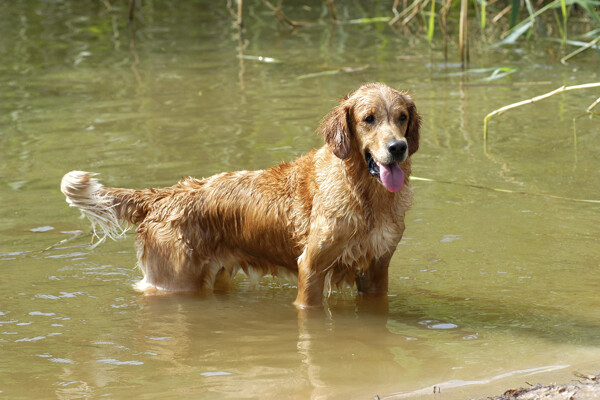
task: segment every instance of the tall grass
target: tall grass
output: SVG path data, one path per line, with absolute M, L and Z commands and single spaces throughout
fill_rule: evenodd
M 406 3 L 406 10 L 396 10 L 401 15 L 411 9 L 418 9 L 420 13 L 426 14 L 428 22 L 426 34 L 429 42 L 435 44 L 434 31 L 439 31 L 446 35 L 451 35 L 453 21 L 458 21 L 458 32 L 455 40 L 458 40 L 461 61 L 465 64 L 468 62 L 469 34 L 478 33 L 500 45 L 512 44 L 530 37 L 559 40 L 563 43 L 581 47 L 599 49 L 595 44 L 600 32 L 600 0 L 448 0 L 414 0 Z M 411 24 L 412 20 L 395 18 L 390 21 L 390 26 Z M 573 35 L 578 35 L 589 40 L 581 42 L 574 42 L 567 39 Z M 478 24 L 470 24 L 477 28 L 479 32 L 470 32 L 475 29 L 469 27 L 469 20 L 479 18 Z M 440 28 L 436 30 L 436 20 Z M 430 7 L 425 6 L 430 1 Z M 440 7 L 435 6 L 439 3 Z
M 346 1 L 322 0 L 323 11 L 322 16 L 327 15 L 330 22 L 337 24 L 365 24 L 386 22 L 400 34 L 423 32 L 429 43 L 435 46 L 440 40 L 444 43 L 445 55 L 448 41 L 458 41 L 460 58 L 464 66 L 468 63 L 470 37 L 483 38 L 497 45 L 508 45 L 532 38 L 538 38 L 562 41 L 563 45 L 576 46 L 580 49 L 562 58 L 562 63 L 588 49 L 599 50 L 598 41 L 600 34 L 600 0 L 388 0 L 375 2 L 374 7 L 363 7 L 360 1 Z M 288 25 L 292 30 L 313 24 L 314 22 L 298 22 L 286 16 L 283 10 L 289 8 L 294 4 L 305 9 L 312 9 L 299 0 L 280 0 L 274 5 L 268 0 L 260 0 L 263 5 L 271 10 L 280 23 Z M 233 16 L 237 16 L 237 25 L 241 27 L 242 0 L 227 0 L 228 7 Z M 259 0 L 250 0 L 243 3 L 248 3 L 254 8 Z M 353 15 L 353 19 L 344 20 L 340 15 Z M 365 15 L 356 15 L 351 12 L 360 9 Z M 233 1 L 237 3 L 237 12 L 233 11 Z M 578 35 L 580 40 L 569 40 Z

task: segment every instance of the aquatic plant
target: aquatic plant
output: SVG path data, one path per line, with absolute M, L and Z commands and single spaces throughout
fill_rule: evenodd
M 338 2 L 336 6 L 333 0 L 322 0 L 322 13 L 312 21 L 300 22 L 288 16 L 288 10 L 292 10 L 302 2 L 290 0 L 280 1 L 274 6 L 269 0 L 260 0 L 260 4 L 270 10 L 280 23 L 295 29 L 321 22 L 340 24 L 360 24 L 387 23 L 398 35 L 422 33 L 432 45 L 442 39 L 446 56 L 448 41 L 457 40 L 462 64 L 467 66 L 469 57 L 469 39 L 475 37 L 500 45 L 508 45 L 533 37 L 551 40 L 559 40 L 563 46 L 575 46 L 579 48 L 561 59 L 562 63 L 588 49 L 600 49 L 597 44 L 600 39 L 600 1 L 595 0 L 458 0 L 394 0 L 388 4 L 384 2 L 376 2 L 370 7 L 364 8 L 354 2 Z M 228 0 L 227 5 L 238 26 L 242 27 L 244 3 L 256 8 L 258 0 Z M 348 9 L 364 13 L 346 21 L 338 16 L 352 14 Z M 581 41 L 568 40 L 573 35 L 580 36 Z M 305 8 L 311 8 L 306 5 L 301 6 Z M 336 7 L 342 8 L 341 13 Z
M 559 88 L 545 94 L 528 99 L 502 107 L 487 114 L 484 120 L 484 132 L 483 134 L 484 144 L 487 140 L 488 132 L 488 122 L 492 117 L 501 115 L 506 112 L 512 109 L 526 105 L 538 102 L 545 99 L 564 92 L 575 90 L 587 89 L 600 87 L 600 82 L 569 86 L 564 85 Z M 584 111 L 591 116 L 596 116 L 599 115 L 592 110 L 600 103 L 600 98 L 598 98 Z

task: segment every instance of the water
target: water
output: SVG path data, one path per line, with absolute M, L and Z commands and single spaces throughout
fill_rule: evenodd
M 237 398 L 317 398 L 321 399 L 429 397 L 440 386 L 446 398 L 465 398 L 501 393 L 504 388 L 529 382 L 572 379 L 571 370 L 596 371 L 600 366 L 598 205 L 572 199 L 600 199 L 600 129 L 597 121 L 582 118 L 571 121 L 599 96 L 597 91 L 570 92 L 492 119 L 486 150 L 482 138 L 482 117 L 496 108 L 553 90 L 562 85 L 600 81 L 597 54 L 584 54 L 567 66 L 557 63 L 544 49 L 561 52 L 555 44 L 542 42 L 520 48 L 490 49 L 484 41 L 472 45 L 472 68 L 512 67 L 516 71 L 503 79 L 485 81 L 491 72 L 465 74 L 435 46 L 431 49 L 421 35 L 399 36 L 381 24 L 332 26 L 324 21 L 291 33 L 275 24 L 273 15 L 259 2 L 248 4 L 245 35 L 240 43 L 224 4 L 207 2 L 141 2 L 134 25 L 128 27 L 124 4 L 89 2 L 34 1 L 1 3 L 0 120 L 0 395 L 9 398 Z M 416 203 L 408 215 L 405 236 L 392 261 L 388 314 L 364 306 L 350 293 L 333 294 L 325 311 L 302 317 L 291 304 L 295 297 L 294 284 L 266 278 L 255 288 L 239 275 L 232 291 L 211 294 L 144 297 L 130 287 L 140 276 L 136 268 L 132 236 L 91 249 L 88 223 L 67 207 L 58 185 L 63 174 L 72 169 L 96 171 L 110 185 L 137 188 L 170 185 L 183 176 L 204 177 L 225 170 L 264 168 L 294 158 L 323 143 L 313 131 L 336 100 L 366 81 L 376 80 L 411 91 L 424 118 L 421 147 L 414 159 L 414 174 L 434 181 L 413 181 Z M 318 20 L 322 2 L 285 9 L 295 20 Z M 345 20 L 366 15 L 357 2 L 339 10 Z M 330 74 L 325 72 L 350 66 L 358 72 Z M 372 14 L 387 12 L 380 5 Z

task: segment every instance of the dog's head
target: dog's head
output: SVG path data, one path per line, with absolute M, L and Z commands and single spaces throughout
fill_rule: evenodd
M 419 132 L 421 120 L 414 103 L 408 94 L 398 91 L 380 83 L 367 83 L 341 101 L 323 121 L 320 128 L 328 145 L 336 156 L 342 159 L 348 158 L 353 154 L 363 158 L 365 167 L 373 177 L 377 179 L 392 193 L 401 190 L 404 180 L 404 173 L 399 165 L 419 149 Z

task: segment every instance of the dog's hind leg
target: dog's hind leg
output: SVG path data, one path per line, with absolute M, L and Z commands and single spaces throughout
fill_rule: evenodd
M 208 254 L 204 254 L 185 237 L 181 230 L 167 222 L 151 220 L 141 223 L 137 230 L 138 264 L 144 276 L 143 281 L 136 287 L 147 292 L 153 290 L 178 292 L 176 291 L 200 291 L 206 289 L 212 289 L 222 268 L 221 262 Z

